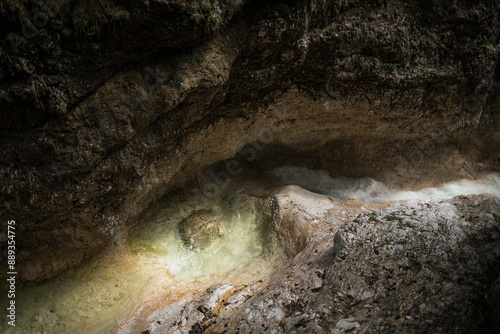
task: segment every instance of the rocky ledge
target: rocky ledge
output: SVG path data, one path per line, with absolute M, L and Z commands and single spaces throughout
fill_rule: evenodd
M 500 271 L 500 199 L 489 195 L 458 196 L 450 200 L 431 202 L 413 202 L 386 204 L 371 204 L 353 200 L 341 200 L 311 193 L 296 186 L 288 186 L 273 195 L 271 201 L 274 211 L 274 225 L 281 244 L 291 259 L 268 280 L 246 286 L 216 285 L 194 299 L 178 299 L 150 314 L 136 313 L 129 322 L 120 326 L 118 333 L 390 333 L 494 333 L 499 331 L 498 322 L 499 317 L 498 278 Z

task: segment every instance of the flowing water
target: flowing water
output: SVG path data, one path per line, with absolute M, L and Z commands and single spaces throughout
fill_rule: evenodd
M 387 187 L 382 183 L 370 178 L 331 178 L 327 172 L 319 170 L 311 170 L 302 167 L 287 166 L 276 168 L 268 173 L 277 179 L 280 184 L 291 184 L 298 185 L 313 192 L 320 193 L 335 198 L 353 198 L 362 200 L 366 202 L 377 202 L 379 203 L 398 200 L 432 200 L 449 199 L 459 195 L 467 195 L 474 194 L 489 193 L 496 196 L 500 196 L 500 174 L 491 174 L 482 180 L 462 180 L 446 183 L 439 186 L 426 188 L 414 191 L 394 190 Z
M 273 254 L 270 221 L 270 211 L 265 200 L 217 187 L 218 192 L 207 197 L 195 188 L 166 198 L 157 203 L 143 216 L 139 225 L 131 231 L 128 243 L 120 252 L 66 273 L 54 279 L 28 287 L 21 287 L 16 294 L 16 327 L 8 326 L 4 320 L 0 325 L 0 333 L 103 333 L 114 332 L 119 322 L 130 316 L 133 312 L 153 299 L 163 296 L 164 300 L 173 299 L 180 294 L 188 292 L 192 293 L 224 280 L 234 284 L 251 284 L 270 275 L 278 262 Z M 181 235 L 179 226 L 183 219 L 200 209 L 210 209 L 219 228 L 218 233 L 210 244 L 202 249 L 190 247 Z M 4 310 L 7 306 L 3 300 L 1 306 Z
M 115 332 L 121 320 L 125 320 L 142 306 L 160 297 L 165 302 L 173 301 L 183 294 L 200 292 L 210 286 L 222 282 L 234 284 L 250 284 L 268 277 L 284 260 L 275 243 L 272 235 L 270 210 L 263 195 L 250 197 L 244 190 L 244 186 L 233 180 L 233 186 L 212 185 L 209 192 L 191 189 L 166 197 L 148 209 L 136 227 L 131 231 L 127 244 L 113 255 L 65 273 L 54 279 L 31 286 L 19 287 L 16 296 L 17 310 L 16 327 L 7 326 L 7 321 L 0 322 L 0 333 L 102 333 Z M 421 199 L 425 200 L 449 198 L 461 194 L 491 193 L 500 197 L 500 175 L 491 175 L 483 181 L 458 181 L 416 191 L 395 191 L 372 179 L 331 178 L 326 172 L 309 170 L 301 167 L 280 167 L 268 173 L 275 181 L 270 188 L 280 185 L 295 184 L 312 191 L 335 197 L 355 198 L 371 202 L 381 202 L 408 199 Z M 208 244 L 201 247 L 190 244 L 182 225 L 186 218 L 200 210 L 207 210 L 217 227 Z M 1 307 L 5 310 L 7 301 L 1 300 Z

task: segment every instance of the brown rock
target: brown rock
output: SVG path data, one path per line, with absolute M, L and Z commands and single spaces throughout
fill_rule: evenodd
M 182 221 L 180 225 L 180 230 L 183 240 L 187 246 L 193 249 L 203 249 L 209 247 L 215 239 L 219 238 L 221 234 L 221 229 L 220 224 L 221 216 L 216 214 L 211 210 L 203 209 L 194 212 Z

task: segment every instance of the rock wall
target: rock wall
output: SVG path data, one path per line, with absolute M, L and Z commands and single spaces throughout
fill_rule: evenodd
M 19 271 L 23 279 L 32 280 L 47 277 L 95 256 L 121 240 L 141 212 L 158 197 L 193 180 L 203 180 L 203 168 L 233 157 L 253 168 L 267 168 L 288 163 L 329 170 L 333 175 L 375 177 L 395 186 L 417 187 L 457 178 L 473 178 L 499 169 L 499 96 L 500 68 L 498 64 L 499 13 L 498 2 L 438 1 L 254 1 L 246 2 L 220 1 L 197 17 L 195 8 L 176 1 L 152 1 L 135 0 L 122 5 L 129 18 L 102 26 L 96 34 L 92 27 L 80 28 L 62 9 L 28 35 L 15 18 L 3 15 L 0 36 L 5 42 L 0 48 L 0 172 L 1 216 L 18 221 Z M 66 11 L 74 11 L 76 2 L 68 1 Z

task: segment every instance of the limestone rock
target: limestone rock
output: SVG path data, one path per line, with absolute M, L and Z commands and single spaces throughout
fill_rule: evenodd
M 438 202 L 411 202 L 394 204 L 384 209 L 365 212 L 336 229 L 323 229 L 321 233 L 310 233 L 300 252 L 273 275 L 272 279 L 252 290 L 246 290 L 247 298 L 241 299 L 231 286 L 210 288 L 203 296 L 184 303 L 174 317 L 161 312 L 165 317 L 148 318 L 152 322 L 181 324 L 185 327 L 166 328 L 151 333 L 186 333 L 190 331 L 256 333 L 421 333 L 486 333 L 494 324 L 485 320 L 497 310 L 486 307 L 483 300 L 489 301 L 490 308 L 497 304 L 498 284 L 496 269 L 500 263 L 500 198 L 484 195 L 471 195 Z M 319 209 L 302 207 L 304 217 L 317 216 Z M 316 225 L 336 223 L 334 215 Z M 192 317 L 197 323 L 183 321 Z M 308 193 L 297 190 L 301 197 Z M 147 328 L 151 323 L 145 322 L 142 328 Z
M 342 333 L 347 332 L 359 327 L 360 326 L 358 322 L 357 323 L 355 318 L 351 317 L 351 318 L 342 319 L 340 320 L 336 323 L 336 327 L 341 330 L 335 330 L 332 332 L 336 334 L 338 333 Z
M 221 216 L 214 213 L 212 210 L 203 209 L 194 212 L 180 222 L 180 232 L 183 239 L 187 246 L 193 249 L 202 249 L 210 246 L 215 239 L 219 238 L 222 231 L 220 226 Z
M 337 199 L 311 192 L 298 186 L 290 185 L 277 190 L 271 197 L 271 204 L 273 211 L 273 224 L 276 235 L 287 256 L 293 257 L 302 251 L 308 242 L 318 239 L 322 235 L 336 231 L 342 224 L 353 218 L 358 214 L 369 209 L 374 210 L 386 207 L 389 204 L 382 204 L 368 203 L 353 199 Z

